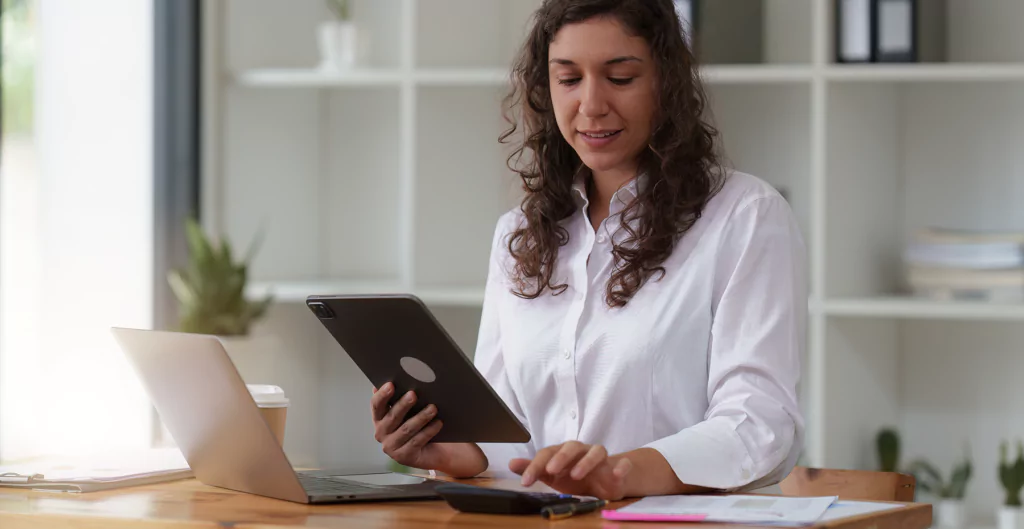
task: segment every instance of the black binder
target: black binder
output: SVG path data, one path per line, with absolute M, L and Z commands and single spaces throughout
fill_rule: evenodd
M 875 0 L 875 32 L 873 42 L 873 54 L 876 62 L 917 62 L 917 0 Z

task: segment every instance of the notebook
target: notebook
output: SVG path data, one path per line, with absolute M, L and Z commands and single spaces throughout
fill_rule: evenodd
M 6 487 L 63 492 L 91 492 L 192 478 L 193 474 L 184 458 L 178 449 L 174 448 L 68 457 L 53 457 L 0 466 L 0 487 Z
M 814 497 L 785 497 L 750 495 L 679 495 L 648 497 L 620 509 L 603 511 L 602 517 L 609 520 L 620 521 L 695 522 L 738 523 L 782 525 L 809 525 L 819 520 L 836 500 L 836 496 Z

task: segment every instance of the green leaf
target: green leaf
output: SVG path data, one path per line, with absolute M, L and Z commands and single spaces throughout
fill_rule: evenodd
M 186 221 L 186 235 L 189 249 L 193 262 L 198 263 L 204 263 L 209 261 L 212 254 L 212 249 L 201 228 L 197 222 L 191 218 Z
M 180 271 L 175 270 L 168 273 L 168 282 L 172 291 L 178 299 L 180 303 L 187 306 L 192 305 L 196 302 L 196 295 L 193 288 L 183 277 Z
M 917 487 L 924 492 L 931 494 L 942 496 L 945 488 L 941 474 L 936 467 L 926 460 L 920 459 L 910 464 L 907 471 L 915 476 L 917 483 Z
M 346 21 L 350 19 L 350 8 L 348 0 L 325 0 L 326 5 L 339 20 Z
M 892 429 L 882 429 L 876 437 L 876 447 L 879 459 L 880 470 L 887 472 L 894 472 L 899 468 L 900 446 L 900 442 L 899 437 L 896 431 Z
M 220 264 L 226 266 L 232 266 L 232 256 L 231 247 L 229 243 L 225 238 L 221 242 L 221 249 L 219 261 Z
M 969 460 L 965 460 L 962 464 L 954 468 L 951 478 L 947 493 L 944 497 L 962 499 L 965 494 L 967 483 L 969 482 L 972 472 L 972 466 Z
M 187 219 L 186 224 L 186 235 L 190 254 L 187 266 L 169 273 L 167 279 L 179 302 L 180 321 L 179 328 L 186 332 L 222 335 L 243 335 L 249 332 L 251 324 L 264 316 L 271 301 L 269 297 L 263 300 L 252 302 L 245 297 L 248 274 L 248 261 L 255 257 L 253 252 L 246 256 L 247 262 L 235 262 L 231 243 L 223 237 L 215 246 L 193 219 Z
M 250 265 L 264 242 L 266 233 L 265 227 L 262 226 L 257 232 L 255 238 L 251 242 L 243 262 L 246 266 Z

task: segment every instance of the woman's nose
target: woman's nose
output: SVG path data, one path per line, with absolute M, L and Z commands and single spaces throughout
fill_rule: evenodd
M 608 103 L 603 90 L 599 82 L 588 80 L 582 80 L 583 87 L 580 91 L 579 112 L 583 117 L 599 117 L 608 113 Z

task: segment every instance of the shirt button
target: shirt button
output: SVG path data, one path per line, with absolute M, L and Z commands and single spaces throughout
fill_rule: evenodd
M 605 243 L 607 239 L 605 235 L 604 234 L 597 236 L 597 241 L 599 244 L 603 244 Z
M 577 415 L 575 410 L 571 410 L 573 411 L 570 411 L 570 415 L 571 419 L 576 419 Z
M 583 301 L 585 297 L 586 296 L 582 293 L 578 293 L 576 297 L 578 301 Z
M 565 360 L 566 359 L 570 359 L 571 357 L 571 350 L 565 348 L 563 352 Z

